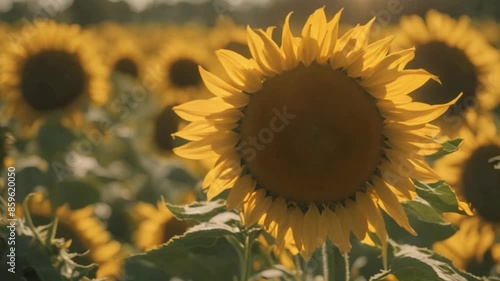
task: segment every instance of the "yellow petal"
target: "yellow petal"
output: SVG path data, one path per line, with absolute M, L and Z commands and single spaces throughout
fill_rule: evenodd
M 323 211 L 328 219 L 329 224 L 327 225 L 328 229 L 329 236 L 332 242 L 338 247 L 341 252 L 346 253 L 350 252 L 351 246 L 349 236 L 350 232 L 349 228 L 344 229 L 344 226 L 341 221 L 337 213 L 333 211 L 327 208 Z
M 285 67 L 284 64 L 284 58 L 282 53 L 279 48 L 273 40 L 268 37 L 264 31 L 260 30 L 254 31 L 249 27 L 247 27 L 247 40 L 250 51 L 253 57 L 265 75 L 271 76 L 282 73 Z
M 447 103 L 443 104 L 430 105 L 425 103 L 415 102 L 393 106 L 395 107 L 388 106 L 384 103 L 379 103 L 379 105 L 383 110 L 382 114 L 387 118 L 398 121 L 403 122 L 409 125 L 415 125 L 424 124 L 434 120 L 443 114 L 451 105 L 455 104 L 458 99 L 463 95 L 461 94 L 453 100 Z
M 204 119 L 208 115 L 215 113 L 221 112 L 225 110 L 233 108 L 233 106 L 225 102 L 219 98 L 212 98 L 207 100 L 196 100 L 184 103 L 180 105 L 174 107 L 173 109 L 179 116 L 185 120 L 190 121 L 199 121 Z
M 396 189 L 377 177 L 372 177 L 373 185 L 377 195 L 380 199 L 378 202 L 379 206 L 389 215 L 402 227 L 407 230 L 410 234 L 416 235 L 416 233 L 413 229 L 409 223 L 408 219 L 400 202 L 391 189 Z
M 437 77 L 421 69 L 413 70 L 414 69 L 387 72 L 386 79 L 373 80 L 371 76 L 364 79 L 361 84 L 370 94 L 379 99 L 389 98 L 397 96 L 407 95 L 419 88 L 431 79 L 438 81 Z
M 315 204 L 311 204 L 308 210 L 304 216 L 304 221 L 302 230 L 303 244 L 305 253 L 307 257 L 311 256 L 314 251 L 317 247 L 317 246 L 322 244 L 321 241 L 323 240 L 318 235 L 318 225 L 320 214 L 318 209 Z
M 319 55 L 316 60 L 321 64 L 325 64 L 332 55 L 334 51 L 337 40 L 338 34 L 339 21 L 343 10 L 343 8 L 337 12 L 334 16 L 327 24 L 327 31 L 322 42 L 320 45 L 320 50 Z
M 237 180 L 234 186 L 231 190 L 226 201 L 227 209 L 231 210 L 240 207 L 243 202 L 245 197 L 249 195 L 250 193 L 254 191 L 256 183 L 255 182 L 250 175 L 245 175 Z
M 218 133 L 210 137 L 207 137 L 198 141 L 194 141 L 173 149 L 174 153 L 182 157 L 189 159 L 193 159 L 198 160 L 218 157 L 228 151 L 234 148 L 238 141 L 239 135 L 233 132 L 225 132 L 221 133 Z
M 352 230 L 355 235 L 359 240 L 363 240 L 367 232 L 367 220 L 364 215 L 360 210 L 357 204 L 358 203 L 351 200 L 352 199 L 347 199 L 346 202 L 346 206 L 347 212 L 351 218 L 353 223 L 351 225 Z
M 258 189 L 250 194 L 248 200 L 244 204 L 244 213 L 243 211 L 244 219 L 244 223 L 248 228 L 258 222 L 261 217 L 266 213 L 272 204 L 272 197 L 266 195 L 266 191 L 263 189 Z
M 253 61 L 249 60 L 235 52 L 223 49 L 216 51 L 216 55 L 229 77 L 236 87 L 248 93 L 252 93 L 256 92 L 260 90 L 262 86 L 262 78 Z
M 387 243 L 388 237 L 384 221 L 382 215 L 375 202 L 376 198 L 373 194 L 373 190 L 368 190 L 369 194 L 363 192 L 359 192 L 355 195 L 360 208 L 363 212 L 370 223 L 375 229 L 377 235 L 382 245 L 382 255 L 384 263 L 384 268 L 387 268 Z
M 199 71 L 202 78 L 207 89 L 215 95 L 221 98 L 226 102 L 232 105 L 237 108 L 243 107 L 247 105 L 249 101 L 249 97 L 245 94 L 243 94 L 241 90 L 234 87 L 222 79 L 211 73 L 205 70 L 199 65 Z
M 303 239 L 302 234 L 304 218 L 303 212 L 297 207 L 295 206 L 291 206 L 293 207 L 289 208 L 290 216 L 288 220 L 289 224 L 291 228 L 294 241 L 298 249 L 301 250 L 303 249 Z
M 293 12 L 292 12 L 287 15 L 283 28 L 282 35 L 282 44 L 281 49 L 283 52 L 285 56 L 286 70 L 288 70 L 292 69 L 296 66 L 298 61 L 296 52 L 297 48 L 295 45 L 293 34 L 291 32 L 289 22 L 291 16 Z

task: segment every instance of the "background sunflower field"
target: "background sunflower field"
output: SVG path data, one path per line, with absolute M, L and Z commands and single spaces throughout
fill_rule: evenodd
M 0 280 L 18 281 L 247 281 L 274 280 L 319 281 L 447 280 L 456 281 L 500 280 L 500 2 L 495 0 L 91 0 L 0 0 Z

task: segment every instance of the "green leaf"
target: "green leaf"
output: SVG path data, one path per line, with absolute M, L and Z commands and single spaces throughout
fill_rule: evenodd
M 224 200 L 215 200 L 217 201 L 196 202 L 189 205 L 175 205 L 168 203 L 166 203 L 167 208 L 175 215 L 175 217 L 181 220 L 193 220 L 201 222 L 205 222 L 209 220 L 216 215 L 217 215 L 226 211 L 226 206 Z
M 36 139 L 40 155 L 46 159 L 50 160 L 59 155 L 65 152 L 70 149 L 70 145 L 76 138 L 74 134 L 69 129 L 58 123 L 49 123 L 40 128 L 40 129 Z
M 425 184 L 418 181 L 413 181 L 415 182 L 416 190 L 417 194 L 423 199 L 427 201 L 432 207 L 436 209 L 440 212 L 453 212 L 462 214 L 466 214 L 460 209 L 459 210 L 458 199 L 455 193 L 450 186 L 443 181 L 438 182 L 433 184 Z
M 419 197 L 417 197 L 413 200 L 402 203 L 403 206 L 406 212 L 414 214 L 418 219 L 425 222 L 441 224 L 448 224 L 443 219 L 440 213 L 437 212 L 435 208 L 426 201 Z
M 440 281 L 444 280 L 451 281 L 478 281 L 482 279 L 461 271 L 454 266 L 451 261 L 427 249 L 417 247 L 408 245 L 398 245 L 399 250 L 395 255 L 392 261 L 390 272 L 396 276 L 401 281 L 418 281 L 422 280 L 431 281 Z
M 240 233 L 239 229 L 231 227 L 226 225 L 213 223 L 201 223 L 187 231 L 183 236 L 174 238 L 159 248 L 146 253 L 133 256 L 129 258 L 132 262 L 143 261 L 153 264 L 155 268 L 164 271 L 170 275 L 195 281 L 212 280 L 233 280 L 233 276 L 238 276 L 239 260 L 234 248 L 228 243 L 224 236 L 229 235 L 236 235 Z M 221 260 L 221 256 L 226 257 Z
M 455 138 L 442 143 L 442 149 L 437 152 L 427 157 L 427 160 L 431 162 L 436 160 L 448 154 L 452 153 L 456 151 L 460 148 L 460 146 L 463 141 L 463 139 L 459 138 Z

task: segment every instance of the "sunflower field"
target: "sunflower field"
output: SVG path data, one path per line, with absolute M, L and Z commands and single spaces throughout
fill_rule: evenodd
M 0 281 L 441 281 L 500 281 L 500 1 L 491 0 L 125 0 L 0 0 Z

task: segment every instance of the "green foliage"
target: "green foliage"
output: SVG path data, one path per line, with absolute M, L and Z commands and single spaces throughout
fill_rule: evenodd
M 452 153 L 456 151 L 460 148 L 460 146 L 463 141 L 464 140 L 460 138 L 456 138 L 444 142 L 443 144 L 442 142 L 442 147 L 439 151 L 434 154 L 427 157 L 428 162 L 432 162 L 448 154 Z
M 469 281 L 492 280 L 498 280 L 491 277 L 483 278 L 477 277 L 459 270 L 453 265 L 451 261 L 435 253 L 430 250 L 409 245 L 397 245 L 396 248 L 397 251 L 390 266 L 390 271 L 382 273 L 371 278 L 370 281 L 382 281 L 384 277 L 391 273 L 395 275 L 399 281 L 419 281 L 423 280 L 430 281 L 440 281 L 444 280 L 451 281 Z
M 28 280 L 53 281 L 77 281 L 90 280 L 84 277 L 94 269 L 95 264 L 87 265 L 79 265 L 72 259 L 81 255 L 67 252 L 70 243 L 61 238 L 55 238 L 58 224 L 56 220 L 47 225 L 37 226 L 33 225 L 27 204 L 28 196 L 23 203 L 23 212 L 25 216 L 24 220 L 19 218 L 12 220 L 7 220 L 6 216 L 0 222 L 0 260 L 3 264 L 0 268 L 0 276 L 7 274 L 5 278 L 11 278 L 14 276 L 20 280 L 25 277 Z M 13 275 L 4 268 L 10 258 L 6 256 L 12 252 L 15 252 L 15 272 Z M 15 231 L 15 244 L 8 243 L 13 231 Z M 0 204 L 3 209 L 4 204 Z
M 164 271 L 170 275 L 193 280 L 233 280 L 233 277 L 240 273 L 234 270 L 238 268 L 238 257 L 231 245 L 224 237 L 228 235 L 236 235 L 240 233 L 239 229 L 234 227 L 218 223 L 207 222 L 196 226 L 187 231 L 183 236 L 174 238 L 169 242 L 159 248 L 146 253 L 133 256 L 129 259 L 144 261 L 152 263 L 155 267 Z M 222 256 L 226 257 L 224 259 L 220 258 Z
M 225 201 L 221 200 L 215 200 L 217 201 L 205 202 L 196 202 L 189 205 L 175 205 L 166 203 L 167 208 L 180 220 L 194 220 L 200 222 L 206 222 L 210 220 L 214 216 L 226 211 L 226 206 Z

